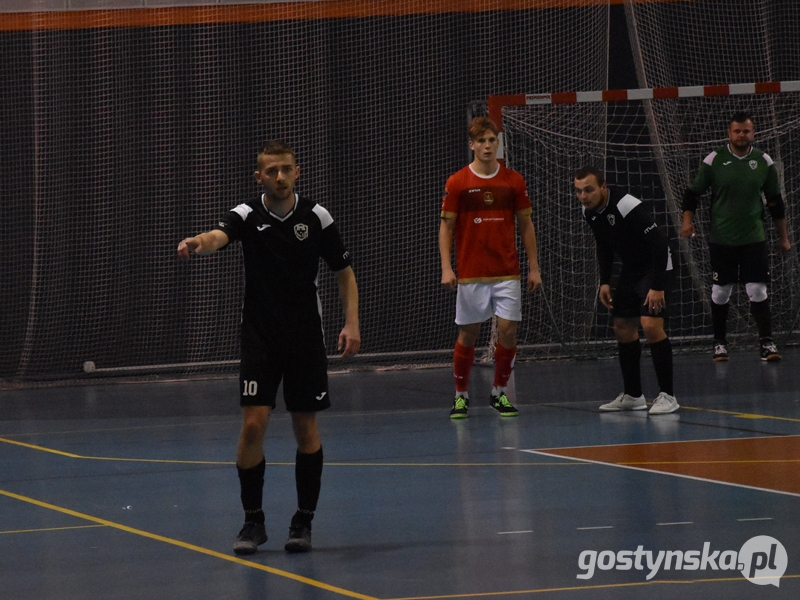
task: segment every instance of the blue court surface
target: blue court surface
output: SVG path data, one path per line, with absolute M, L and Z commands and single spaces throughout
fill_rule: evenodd
M 282 549 L 295 506 L 293 441 L 289 419 L 280 401 L 267 433 L 265 503 L 269 541 L 252 557 L 237 558 L 230 549 L 243 520 L 234 460 L 240 423 L 236 379 L 122 383 L 0 392 L 0 596 L 5 599 L 371 599 L 690 599 L 800 598 L 800 351 L 789 349 L 780 363 L 761 363 L 755 350 L 733 354 L 729 363 L 713 363 L 707 353 L 675 356 L 676 395 L 683 408 L 672 415 L 648 416 L 646 412 L 601 414 L 596 408 L 621 391 L 617 360 L 518 363 L 510 395 L 522 410 L 519 418 L 502 418 L 487 406 L 492 368 L 474 368 L 469 419 L 449 420 L 452 376 L 447 368 L 332 374 L 333 408 L 319 416 L 326 462 L 311 554 L 289 555 Z M 648 401 L 657 394 L 649 358 L 643 355 L 642 369 Z

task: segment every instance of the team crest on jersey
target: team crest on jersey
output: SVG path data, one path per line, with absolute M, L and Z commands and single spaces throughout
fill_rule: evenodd
M 299 223 L 294 226 L 294 232 L 297 239 L 301 241 L 305 240 L 308 236 L 308 226 L 303 223 Z
M 488 191 L 484 193 L 484 200 L 487 205 L 489 205 L 493 204 L 494 200 L 494 198 L 492 192 Z
M 613 226 L 615 225 L 615 215 L 613 214 L 609 214 L 608 216 L 607 214 L 607 219 L 610 225 Z
M 748 163 L 751 169 L 751 170 L 755 170 L 757 168 L 758 164 L 756 160 L 750 160 L 749 163 Z

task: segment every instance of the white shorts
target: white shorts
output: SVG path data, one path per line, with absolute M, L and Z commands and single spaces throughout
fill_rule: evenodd
M 455 324 L 464 325 L 484 322 L 494 315 L 510 321 L 521 321 L 521 286 L 520 279 L 494 282 L 486 282 L 459 284 L 457 292 L 456 313 Z

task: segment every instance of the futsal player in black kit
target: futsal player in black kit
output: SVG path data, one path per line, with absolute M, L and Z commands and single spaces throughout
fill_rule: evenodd
M 638 198 L 607 187 L 602 172 L 588 165 L 578 170 L 574 176 L 576 194 L 583 207 L 583 215 L 595 235 L 600 275 L 599 300 L 612 311 L 614 332 L 618 342 L 619 360 L 623 376 L 624 390 L 616 399 L 599 407 L 601 411 L 644 410 L 648 407 L 641 388 L 640 366 L 641 346 L 639 336 L 640 324 L 649 343 L 660 392 L 649 411 L 651 415 L 674 413 L 680 407 L 673 393 L 673 361 L 671 343 L 664 329 L 665 293 L 666 273 L 672 269 L 671 257 L 666 236 L 653 220 L 653 215 Z M 622 268 L 613 291 L 610 284 L 615 254 L 621 260 Z
M 284 400 L 291 415 L 297 447 L 295 473 L 298 507 L 292 519 L 285 551 L 304 552 L 311 550 L 311 524 L 319 497 L 323 455 L 316 414 L 330 406 L 327 376 L 327 362 L 316 281 L 321 257 L 337 276 L 345 323 L 338 338 L 338 347 L 346 357 L 356 354 L 360 346 L 357 285 L 350 258 L 329 212 L 318 204 L 295 193 L 294 187 L 300 172 L 293 149 L 281 141 L 267 141 L 259 152 L 255 178 L 265 191 L 259 198 L 238 205 L 225 215 L 214 229 L 179 242 L 178 253 L 182 258 L 213 253 L 232 242 L 241 243 L 245 273 L 245 289 L 241 329 L 240 401 L 243 413 L 243 424 L 238 445 L 237 464 L 245 522 L 233 547 L 235 554 L 253 554 L 267 539 L 262 502 L 265 467 L 263 440 L 271 410 L 275 408 L 277 391 L 282 379 Z

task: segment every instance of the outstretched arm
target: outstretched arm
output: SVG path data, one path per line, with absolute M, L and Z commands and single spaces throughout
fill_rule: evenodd
M 354 270 L 349 266 L 336 272 L 345 319 L 345 324 L 338 337 L 338 349 L 343 351 L 342 357 L 354 356 L 360 350 L 360 340 L 358 305 L 358 292 Z
M 184 259 L 188 259 L 193 254 L 201 255 L 210 254 L 218 250 L 228 244 L 229 240 L 228 236 L 223 231 L 215 229 L 181 241 L 177 249 L 179 256 Z
M 542 281 L 538 260 L 538 251 L 535 230 L 530 214 L 525 211 L 517 211 L 516 217 L 523 246 L 527 256 L 529 269 L 527 284 L 528 290 L 533 292 L 541 285 Z

